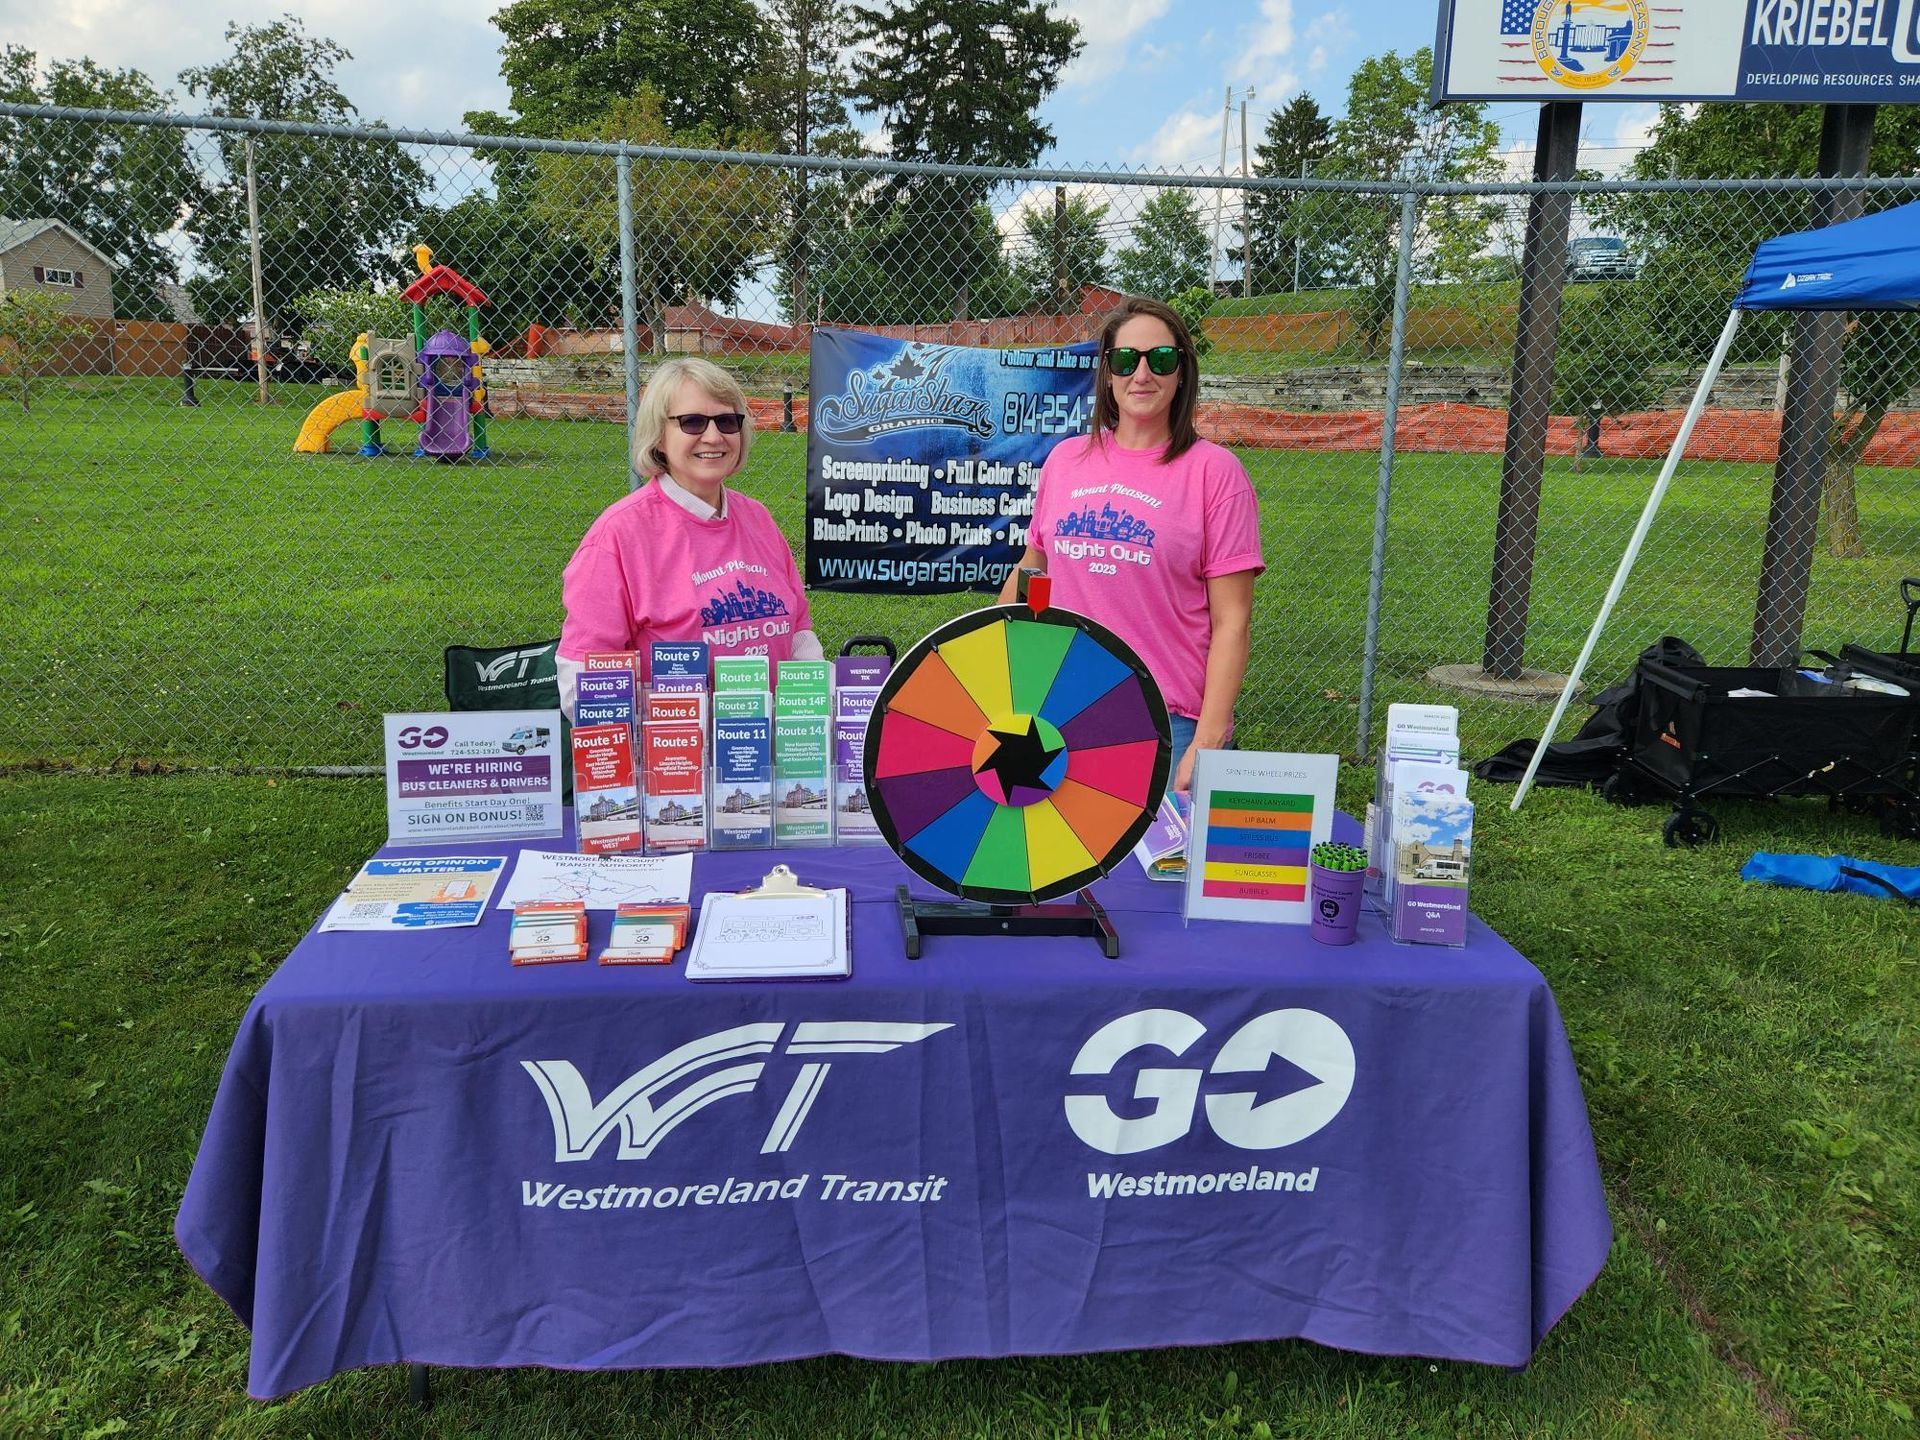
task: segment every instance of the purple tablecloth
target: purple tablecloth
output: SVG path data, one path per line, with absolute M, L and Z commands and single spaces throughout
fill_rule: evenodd
M 501 911 L 476 928 L 396 936 L 309 934 L 262 989 L 239 1027 L 175 1228 L 180 1248 L 254 1333 L 248 1391 L 274 1397 L 357 1366 L 407 1361 L 459 1366 L 651 1367 L 741 1364 L 828 1353 L 913 1361 L 1299 1337 L 1342 1348 L 1520 1365 L 1601 1268 L 1611 1235 L 1581 1091 L 1552 995 L 1535 968 L 1476 920 L 1464 951 L 1393 946 L 1370 915 L 1354 947 L 1322 948 L 1302 928 L 1181 922 L 1177 886 L 1147 882 L 1131 862 L 1096 888 L 1122 933 L 1122 957 L 1107 961 L 1091 940 L 928 938 L 922 961 L 905 960 L 892 893 L 910 874 L 884 849 L 699 857 L 695 891 L 743 888 L 783 858 L 807 881 L 850 888 L 855 976 L 846 983 L 690 985 L 680 968 L 510 967 Z M 610 917 L 593 914 L 596 953 Z

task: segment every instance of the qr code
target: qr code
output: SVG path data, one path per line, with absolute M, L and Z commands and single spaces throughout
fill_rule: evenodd
M 530 804 L 525 807 L 526 818 L 529 823 L 544 823 L 544 804 Z
M 371 919 L 378 918 L 386 912 L 387 906 L 380 902 L 360 902 L 350 906 L 347 912 L 347 919 Z

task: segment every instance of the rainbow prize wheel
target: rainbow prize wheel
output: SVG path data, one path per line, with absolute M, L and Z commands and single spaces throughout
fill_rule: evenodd
M 995 907 L 1028 906 L 1073 893 L 1106 873 L 1129 852 L 1155 815 L 1169 775 L 1171 744 L 1165 703 L 1144 664 L 1110 631 L 1076 612 L 1011 605 L 978 610 L 939 627 L 908 650 L 883 687 L 866 735 L 865 762 L 870 803 L 884 838 L 910 869 L 944 891 Z

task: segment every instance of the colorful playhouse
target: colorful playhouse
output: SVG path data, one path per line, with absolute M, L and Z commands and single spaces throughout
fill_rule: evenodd
M 362 423 L 361 455 L 372 457 L 387 453 L 381 441 L 380 422 L 401 413 L 421 426 L 414 455 L 452 462 L 464 456 L 483 460 L 489 453 L 486 396 L 481 361 L 490 348 L 478 331 L 478 309 L 488 303 L 485 294 L 450 267 L 433 264 L 429 246 L 415 247 L 415 262 L 422 273 L 402 294 L 411 307 L 413 336 L 403 339 L 361 333 L 354 346 L 355 388 L 330 397 L 309 412 L 294 446 L 297 453 L 327 454 L 333 432 L 356 418 Z M 445 328 L 428 337 L 424 304 L 436 295 L 448 295 L 466 308 L 466 336 Z

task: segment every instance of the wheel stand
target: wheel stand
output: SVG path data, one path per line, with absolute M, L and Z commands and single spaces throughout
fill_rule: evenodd
M 1118 958 L 1120 940 L 1105 910 L 1087 889 L 1080 890 L 1075 901 L 1025 905 L 1002 905 L 965 901 L 917 901 L 903 884 L 895 888 L 907 958 L 920 959 L 923 935 L 964 935 L 1083 936 L 1098 940 L 1105 958 Z

